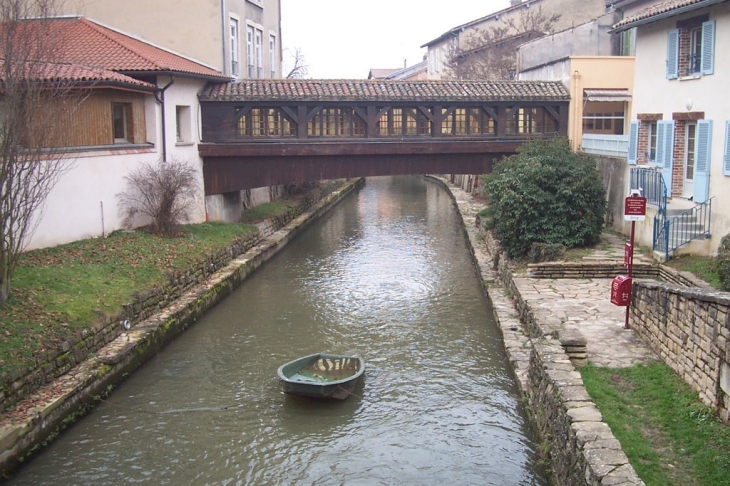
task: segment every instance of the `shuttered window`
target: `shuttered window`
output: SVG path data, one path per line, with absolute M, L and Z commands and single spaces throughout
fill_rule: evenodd
M 671 120 L 657 122 L 657 142 L 656 165 L 662 169 L 662 174 L 667 188 L 668 194 L 671 198 L 674 141 L 674 134 L 675 122 Z
M 667 46 L 666 75 L 667 79 L 675 79 L 678 77 L 679 61 L 679 29 L 675 29 L 668 32 Z
M 712 120 L 699 120 L 697 123 L 697 131 L 696 154 L 694 175 L 693 198 L 695 202 L 702 203 L 706 202 L 709 197 L 710 162 L 712 131 Z
M 713 74 L 714 70 L 714 57 L 715 35 L 715 19 L 702 23 L 702 35 L 701 58 L 701 73 L 704 75 Z

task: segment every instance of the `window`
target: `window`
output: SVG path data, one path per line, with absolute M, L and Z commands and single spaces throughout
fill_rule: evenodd
M 254 28 L 250 26 L 246 26 L 247 40 L 247 58 L 248 72 L 247 74 L 249 78 L 254 78 Z
M 131 105 L 124 103 L 113 103 L 112 108 L 112 122 L 114 143 L 127 143 L 131 142 L 131 132 L 130 128 L 131 124 Z
M 272 79 L 276 78 L 276 38 L 274 35 L 270 35 L 269 40 L 269 56 L 270 72 L 270 76 Z
M 506 135 L 507 134 L 557 133 L 557 120 L 556 116 L 544 107 L 514 107 L 508 111 L 508 115 L 505 130 Z
M 442 126 L 442 134 L 462 136 L 467 135 L 472 135 L 495 134 L 495 128 L 494 117 L 481 108 L 457 108 L 444 119 Z M 446 114 L 448 110 L 443 109 L 442 113 Z
M 240 137 L 287 137 L 296 135 L 296 125 L 290 118 L 277 108 L 252 108 L 250 109 L 239 109 L 239 117 L 237 125 L 237 135 Z
M 179 143 L 192 142 L 191 117 L 191 111 L 190 106 L 176 106 L 176 141 Z
M 323 108 L 312 116 L 308 124 L 308 135 L 312 137 L 365 137 L 365 121 L 351 108 Z
M 667 32 L 667 68 L 666 75 L 667 79 L 674 79 L 685 76 L 693 76 L 714 74 L 714 66 L 715 26 L 715 20 L 708 20 L 710 16 L 706 15 L 683 20 L 677 22 L 677 28 Z
M 263 73 L 262 48 L 262 36 L 263 34 L 261 30 L 255 29 L 255 53 L 256 73 L 255 77 L 260 78 L 262 77 Z
M 230 49 L 231 71 L 232 76 L 239 76 L 239 50 L 238 46 L 239 38 L 239 34 L 238 19 L 230 18 Z
M 430 135 L 432 132 L 432 123 L 428 116 L 418 108 L 394 108 L 388 109 L 382 112 L 376 125 L 378 135 L 390 135 L 399 136 L 408 135 L 414 136 L 425 135 Z
M 625 116 L 624 111 L 625 103 L 622 101 L 589 101 L 585 103 L 583 118 L 583 134 L 590 134 L 619 135 L 624 135 L 624 120 Z
M 654 162 L 656 158 L 657 140 L 657 121 L 653 121 L 647 123 L 648 137 L 647 158 L 650 162 Z

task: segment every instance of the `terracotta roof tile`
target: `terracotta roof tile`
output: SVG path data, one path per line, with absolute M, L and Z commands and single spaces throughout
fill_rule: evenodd
M 157 88 L 154 84 L 136 79 L 110 70 L 74 64 L 50 63 L 27 63 L 24 68 L 24 76 L 30 79 L 44 83 L 61 84 L 72 82 L 76 85 L 81 84 L 88 84 L 97 87 L 118 86 L 123 85 L 127 87 L 153 91 Z M 0 82 L 4 81 L 4 61 L 0 58 Z
M 299 79 L 261 80 L 252 79 L 234 83 L 210 84 L 200 95 L 200 100 L 211 101 L 257 101 L 280 100 L 305 101 L 508 101 L 512 100 L 543 101 L 569 101 L 570 95 L 562 83 L 545 81 L 427 81 L 423 80 L 407 81 L 385 80 L 303 80 Z
M 612 30 L 624 30 L 621 28 L 626 28 L 632 24 L 639 23 L 644 23 L 653 17 L 662 16 L 678 10 L 688 8 L 693 9 L 700 8 L 706 5 L 711 5 L 722 2 L 715 0 L 666 0 L 650 6 L 628 17 L 613 25 Z
M 211 68 L 197 62 L 108 28 L 83 17 L 44 19 L 50 35 L 62 45 L 60 61 L 130 74 L 139 73 L 169 72 L 202 77 L 212 80 L 226 81 L 230 78 Z M 30 28 L 37 21 L 27 21 Z

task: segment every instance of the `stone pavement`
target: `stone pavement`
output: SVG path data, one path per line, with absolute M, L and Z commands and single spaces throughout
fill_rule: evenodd
M 563 329 L 569 330 L 576 329 L 586 338 L 588 358 L 589 362 L 598 366 L 618 368 L 651 361 L 656 359 L 655 353 L 639 339 L 635 332 L 625 328 L 626 307 L 618 307 L 610 303 L 610 289 L 611 279 L 605 278 L 575 279 L 541 279 L 515 276 L 514 280 L 524 300 L 529 303 L 539 322 L 560 320 Z M 624 238 L 611 234 L 604 234 L 592 254 L 582 258 L 586 261 L 604 261 L 609 260 L 623 262 Z M 634 262 L 650 263 L 648 258 L 637 253 L 634 258 Z

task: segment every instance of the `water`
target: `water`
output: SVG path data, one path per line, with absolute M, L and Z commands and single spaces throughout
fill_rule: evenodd
M 369 178 L 365 187 L 348 198 L 247 280 L 236 292 L 210 312 L 122 385 L 89 416 L 81 420 L 17 474 L 10 484 L 223 484 L 393 485 L 402 484 L 546 485 L 501 343 L 470 258 L 459 219 L 448 195 L 434 184 L 413 177 Z M 276 377 L 276 367 L 294 358 L 319 351 L 361 355 L 366 361 L 365 377 L 347 401 L 324 403 L 283 395 Z

